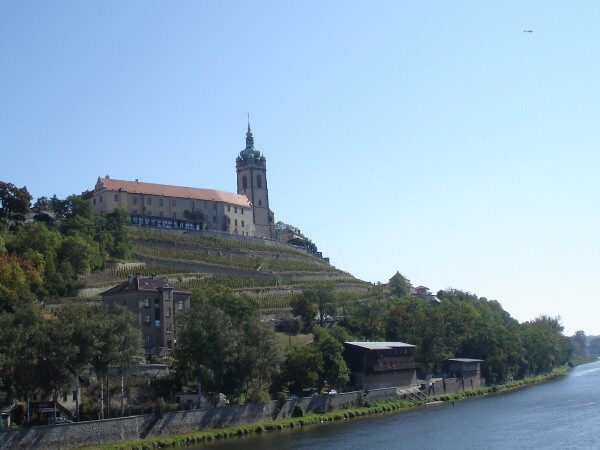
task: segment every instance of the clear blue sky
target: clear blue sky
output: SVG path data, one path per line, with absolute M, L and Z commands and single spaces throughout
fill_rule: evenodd
M 568 335 L 579 329 L 600 336 L 596 279 L 600 252 L 599 174 L 600 102 L 600 2 L 516 1 L 357 2 L 345 1 L 225 1 L 5 1 L 0 2 L 0 179 L 27 186 L 33 196 L 65 196 L 92 188 L 98 176 L 235 191 L 235 157 L 245 147 L 246 113 L 249 109 L 256 145 L 267 157 L 271 206 L 277 219 L 297 226 L 316 243 L 333 264 L 365 280 L 386 282 L 397 270 L 434 291 L 454 286 L 498 301 L 520 322 L 544 314 L 561 316 Z

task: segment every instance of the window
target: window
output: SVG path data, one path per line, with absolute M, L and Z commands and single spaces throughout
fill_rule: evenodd
M 235 213 L 239 212 L 237 211 L 237 207 L 234 207 L 234 213 Z
M 195 202 L 194 201 L 190 201 L 189 205 L 192 210 L 195 206 Z
M 159 201 L 159 206 L 163 206 L 164 202 L 163 198 L 160 198 Z
M 172 218 L 175 219 L 176 219 L 177 215 L 176 212 L 173 212 L 172 214 Z
M 144 336 L 145 340 L 146 343 L 150 343 L 151 341 L 151 335 L 146 335 Z
M 262 206 L 262 200 L 259 199 L 259 206 Z
M 171 292 L 172 291 L 168 290 L 166 291 L 165 292 L 165 299 L 167 300 L 171 300 Z
M 148 315 L 146 315 L 144 319 L 144 322 L 147 324 L 151 323 L 150 322 L 150 316 Z
M 241 213 L 243 216 L 244 212 L 244 210 L 242 207 L 241 209 Z
M 185 306 L 183 305 L 185 305 L 183 300 L 179 300 L 178 305 L 178 309 L 181 311 L 183 311 Z
M 213 209 L 216 210 L 217 208 L 217 207 L 216 203 L 213 203 Z
M 243 176 L 242 179 L 242 187 L 243 189 L 247 189 L 247 176 Z
M 117 202 L 119 201 L 119 197 L 118 194 L 114 194 L 114 201 Z
M 144 298 L 144 306 L 145 308 L 149 308 L 150 306 L 150 301 L 147 297 L 145 300 Z
M 171 324 L 169 323 L 167 324 L 166 325 L 166 333 L 171 333 Z
M 66 402 L 67 400 L 67 392 L 64 392 L 63 395 L 63 402 Z
M 170 307 L 166 307 L 165 310 L 165 315 L 166 317 L 170 317 L 171 315 L 171 309 Z
M 244 221 L 242 220 L 241 222 L 241 226 L 244 227 L 245 227 Z
M 132 199 L 133 205 L 137 205 L 137 201 L 138 201 L 137 197 L 133 197 Z
M 227 211 L 230 212 L 230 205 L 227 205 Z
M 177 200 L 173 199 L 171 201 L 171 206 L 175 207 L 176 205 L 176 201 Z
M 235 223 L 236 228 L 238 224 L 238 220 L 236 218 L 235 221 L 234 220 Z
M 147 205 L 151 205 L 152 203 L 152 199 L 151 197 L 147 197 L 146 201 Z
M 257 189 L 258 188 L 262 188 L 262 179 L 261 175 L 257 175 L 256 180 Z

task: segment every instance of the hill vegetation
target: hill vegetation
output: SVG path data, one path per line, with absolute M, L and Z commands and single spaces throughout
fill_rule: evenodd
M 55 399 L 86 367 L 96 374 L 98 383 L 84 396 L 80 412 L 88 417 L 104 414 L 104 383 L 110 367 L 126 368 L 134 362 L 141 345 L 131 317 L 124 311 L 107 310 L 88 304 L 101 292 L 136 274 L 158 275 L 192 292 L 192 309 L 181 321 L 177 347 L 167 362 L 174 370 L 172 379 L 152 389 L 162 394 L 168 404 L 176 392 L 186 385 L 200 387 L 199 392 L 226 393 L 233 402 L 258 402 L 290 393 L 300 394 L 330 386 L 343 388 L 350 377 L 341 351 L 345 340 L 401 341 L 416 345 L 416 358 L 427 372 L 437 371 L 446 358 L 457 357 L 482 359 L 482 374 L 490 384 L 545 373 L 571 360 L 574 355 L 586 353 L 586 337 L 582 331 L 571 338 L 565 337 L 559 318 L 544 316 L 520 324 L 496 301 L 451 288 L 433 295 L 417 295 L 406 278 L 397 272 L 386 285 L 366 283 L 330 265 L 328 261 L 304 250 L 276 242 L 237 236 L 132 228 L 127 213 L 119 211 L 99 217 L 93 215 L 89 203 L 74 195 L 64 200 L 40 198 L 30 212 L 27 189 L 14 187 L 0 192 L 0 270 L 0 405 L 38 393 Z M 288 348 L 283 348 L 281 336 L 274 335 L 274 329 L 288 333 Z M 301 345 L 291 345 L 293 334 L 304 333 Z M 49 311 L 43 307 L 51 303 L 60 306 Z

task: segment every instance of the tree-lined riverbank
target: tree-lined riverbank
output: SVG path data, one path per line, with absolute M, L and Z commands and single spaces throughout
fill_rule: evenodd
M 229 427 L 198 432 L 140 441 L 122 442 L 117 444 L 89 448 L 99 448 L 113 450 L 134 450 L 192 445 L 253 434 L 288 429 L 296 429 L 330 422 L 334 422 L 385 413 L 404 411 L 423 405 L 425 403 L 416 403 L 405 400 L 392 399 L 351 408 L 347 408 L 320 414 L 310 414 L 305 416 Z M 568 366 L 563 366 L 548 374 L 472 390 L 467 390 L 447 395 L 435 396 L 430 400 L 438 402 L 452 401 L 518 389 L 529 385 L 541 383 L 563 375 L 569 370 Z

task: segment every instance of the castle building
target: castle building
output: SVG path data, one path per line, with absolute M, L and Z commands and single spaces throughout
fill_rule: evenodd
M 194 230 L 203 230 L 271 239 L 275 238 L 274 214 L 269 207 L 269 203 L 266 170 L 266 158 L 254 146 L 254 140 L 249 121 L 246 136 L 246 146 L 236 159 L 237 185 L 237 194 L 210 189 L 184 187 L 134 181 L 112 179 L 108 175 L 103 178 L 99 177 L 93 191 L 84 192 L 83 198 L 90 202 L 95 214 L 100 215 L 112 212 L 119 208 L 126 210 L 131 215 L 132 225 Z

